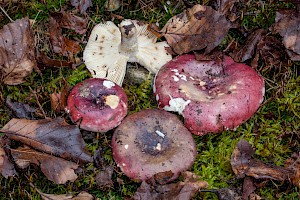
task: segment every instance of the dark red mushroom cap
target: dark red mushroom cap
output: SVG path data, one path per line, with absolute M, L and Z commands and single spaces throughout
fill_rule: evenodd
M 129 177 L 136 180 L 141 181 L 149 179 L 155 174 L 161 172 L 172 171 L 174 174 L 166 179 L 166 181 L 170 181 L 176 179 L 181 171 L 185 171 L 190 168 L 194 161 L 196 156 L 196 146 L 191 133 L 187 129 L 179 119 L 175 115 L 162 110 L 144 110 L 130 115 L 125 118 L 115 131 L 112 140 L 112 146 L 113 156 L 116 162 L 123 172 Z
M 80 128 L 90 131 L 99 132 L 106 132 L 114 128 L 120 124 L 122 119 L 126 116 L 128 107 L 127 96 L 124 90 L 119 86 L 111 81 L 104 79 L 96 78 L 92 78 L 83 81 L 76 85 L 72 90 L 68 98 L 67 105 L 67 112 L 69 112 L 70 117 L 72 121 L 80 126 Z
M 219 132 L 229 129 L 233 129 L 247 120 L 254 114 L 262 102 L 265 90 L 263 78 L 257 74 L 255 70 L 244 64 L 236 63 L 229 57 L 225 56 L 223 60 L 215 61 L 197 61 L 194 55 L 184 55 L 176 58 L 164 65 L 158 73 L 155 81 L 154 92 L 158 103 L 158 107 L 170 111 L 177 112 L 183 116 L 185 125 L 193 134 L 203 135 L 210 132 Z

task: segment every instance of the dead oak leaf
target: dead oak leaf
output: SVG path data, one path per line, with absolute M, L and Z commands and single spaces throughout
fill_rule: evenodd
M 0 29 L 0 82 L 11 85 L 16 85 L 24 82 L 24 78 L 30 74 L 36 65 L 34 50 L 34 38 L 32 30 L 28 18 L 24 18 L 11 23 L 5 25 L 1 31 Z
M 78 43 L 63 36 L 62 33 L 61 29 L 57 21 L 52 17 L 50 17 L 48 27 L 49 25 L 49 35 L 51 44 L 54 52 L 56 53 L 60 53 L 65 56 L 77 54 L 81 49 Z
M 63 11 L 61 12 L 57 12 L 51 13 L 51 18 L 52 16 L 61 27 L 73 30 L 77 33 L 79 34 L 83 34 L 86 32 L 87 24 L 87 20 L 85 19 L 70 13 L 67 13 Z
M 15 170 L 14 165 L 10 162 L 6 153 L 4 147 L 5 146 L 7 142 L 6 141 L 3 137 L 0 137 L 0 173 L 6 178 L 16 175 L 18 173 Z
M 34 120 L 18 119 L 14 118 L 7 123 L 0 131 L 6 134 L 9 138 L 14 140 L 19 141 L 40 151 L 67 159 L 71 159 L 77 162 L 92 162 L 92 158 L 90 154 L 86 151 L 84 141 L 81 136 L 80 129 L 76 126 L 67 124 L 62 118 L 49 119 L 39 120 Z
M 247 176 L 253 177 L 257 179 L 270 179 L 282 181 L 286 180 L 291 181 L 295 176 L 295 172 L 293 169 L 289 168 L 285 168 L 273 165 L 268 165 L 259 160 L 252 157 L 254 155 L 254 151 L 251 146 L 248 142 L 244 140 L 240 140 L 236 146 L 231 156 L 231 160 L 230 161 L 233 171 L 239 178 L 243 178 Z
M 138 200 L 170 200 L 168 199 L 177 200 L 188 200 L 192 198 L 196 192 L 198 192 L 200 188 L 206 188 L 209 184 L 205 181 L 199 180 L 199 177 L 195 174 L 191 172 L 183 172 L 182 175 L 184 179 L 184 181 L 182 182 L 167 184 L 162 185 L 153 183 L 155 184 L 150 184 L 145 181 L 143 181 L 141 185 L 138 189 L 134 195 L 133 199 Z
M 86 11 L 87 9 L 92 6 L 92 0 L 70 0 L 72 6 L 76 7 L 80 12 L 81 13 L 87 12 Z
M 49 194 L 41 192 L 40 190 L 36 188 L 37 191 L 41 196 L 43 200 L 66 200 L 70 199 L 71 200 L 92 200 L 95 198 L 92 195 L 86 192 L 81 192 L 76 196 L 72 194 L 58 194 L 60 195 L 54 194 Z
M 34 150 L 27 147 L 20 147 L 17 149 L 11 149 L 11 154 L 14 159 L 15 163 L 22 169 L 28 167 L 29 164 L 32 163 L 37 165 L 40 166 L 41 170 L 48 179 L 56 183 L 57 184 L 63 184 L 69 181 L 74 182 L 77 178 L 77 174 L 73 171 L 79 168 L 77 164 L 48 154 L 39 152 Z
M 217 46 L 218 46 L 227 34 L 231 26 L 230 22 L 226 20 L 225 16 L 208 6 L 196 5 L 191 8 L 171 18 L 166 24 L 161 31 L 163 35 L 172 49 L 175 53 L 180 54 L 187 53 L 194 50 L 198 50 L 205 49 L 205 53 L 209 53 Z
M 280 34 L 283 38 L 283 43 L 287 50 L 287 52 L 292 60 L 296 61 L 300 61 L 300 13 L 295 11 L 289 10 L 284 10 L 276 12 L 275 23 L 272 25 L 271 30 L 275 32 Z
M 249 59 L 252 59 L 255 53 L 256 48 L 258 43 L 261 39 L 266 33 L 266 31 L 262 29 L 257 29 L 250 34 L 247 39 L 245 45 L 242 46 L 234 51 L 232 56 L 235 61 L 238 62 L 243 62 Z

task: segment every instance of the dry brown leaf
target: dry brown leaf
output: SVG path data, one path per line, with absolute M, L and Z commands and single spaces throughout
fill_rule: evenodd
M 180 54 L 187 53 L 194 50 L 198 50 L 205 49 L 205 53 L 208 53 L 218 46 L 227 34 L 231 25 L 222 14 L 208 6 L 196 5 L 186 11 L 173 17 L 169 20 L 161 31 L 163 35 L 167 40 L 168 43 L 172 48 L 175 53 Z
M 5 144 L 6 146 L 7 141 L 2 137 L 0 137 L 0 173 L 6 178 L 13 176 L 17 174 L 15 170 L 14 165 L 10 162 L 6 153 L 4 149 Z
M 24 18 L 11 23 L 5 25 L 1 31 L 0 29 L 0 82 L 11 85 L 15 85 L 25 82 L 24 78 L 30 74 L 36 65 L 34 49 L 34 38 L 28 18 Z
M 85 11 L 90 7 L 92 7 L 92 0 L 70 0 L 72 6 L 76 7 L 80 12 L 81 13 L 87 12 Z
M 62 60 L 52 59 L 50 58 L 42 52 L 38 51 L 37 54 L 37 58 L 38 68 L 41 70 L 45 69 L 47 65 L 47 67 L 57 67 L 55 68 L 67 67 L 72 68 L 73 64 L 73 62 Z
M 292 169 L 295 173 L 293 177 L 291 177 L 291 182 L 295 185 L 300 188 L 300 152 L 296 153 L 293 153 L 290 159 L 289 157 L 285 162 L 285 168 Z
M 85 148 L 85 144 L 82 138 L 79 128 L 76 126 L 67 124 L 62 118 L 49 119 L 39 120 L 34 120 L 18 119 L 14 118 L 7 123 L 0 131 L 6 134 L 9 138 L 14 140 L 19 141 L 40 151 L 44 152 L 67 159 L 71 159 L 77 162 L 92 162 L 92 158 Z
M 65 82 L 65 86 L 62 91 L 58 93 L 56 92 L 55 92 L 51 94 L 50 93 L 50 97 L 51 107 L 54 112 L 58 113 L 64 110 L 67 105 L 67 100 L 70 88 L 68 84 L 66 83 Z
M 299 29 L 300 19 L 300 13 L 292 10 L 282 10 L 284 11 L 280 11 L 276 12 L 275 24 L 270 28 L 275 32 L 278 33 L 283 37 L 283 43 L 286 48 L 287 48 L 289 56 L 290 56 L 291 60 L 298 61 L 300 61 L 300 33 Z
M 77 196 L 70 194 L 62 194 L 58 195 L 54 194 L 48 194 L 41 192 L 38 188 L 37 191 L 41 196 L 43 200 L 69 200 L 67 199 L 74 200 L 92 200 L 95 198 L 92 195 L 86 192 L 80 192 Z
M 297 179 L 297 171 L 289 166 L 290 167 L 282 167 L 271 165 L 264 164 L 262 161 L 252 158 L 254 151 L 251 146 L 248 142 L 244 140 L 240 140 L 236 146 L 231 156 L 230 162 L 234 173 L 240 178 L 247 176 L 253 177 L 257 179 L 270 179 L 282 181 L 286 180 L 291 182 L 295 184 L 293 180 Z M 299 178 L 295 183 L 299 184 Z
M 56 20 L 52 17 L 50 17 L 49 20 L 49 31 L 50 41 L 53 48 L 53 51 L 56 53 L 60 53 L 65 56 L 77 54 L 81 49 L 78 43 L 67 38 L 62 35 L 60 26 L 59 25 Z
M 191 172 L 186 172 L 182 173 L 184 180 L 183 182 L 174 183 L 163 185 L 155 184 L 155 180 L 152 184 L 149 184 L 145 181 L 143 181 L 141 185 L 135 193 L 133 198 L 136 200 L 170 200 L 168 199 L 177 200 L 188 200 L 192 198 L 196 192 L 198 192 L 200 188 L 206 188 L 209 184 L 205 181 L 201 181 L 197 175 Z
M 30 105 L 19 102 L 12 102 L 9 96 L 8 96 L 6 100 L 6 105 L 13 113 L 15 117 L 19 118 L 34 119 L 34 113 L 36 112 L 36 108 L 34 108 L 30 107 Z
M 246 176 L 243 183 L 243 188 L 242 199 L 244 200 L 248 200 L 250 195 L 251 194 L 255 191 L 256 187 L 254 185 L 253 178 L 251 177 Z
M 256 47 L 259 41 L 261 40 L 262 36 L 266 34 L 266 31 L 262 29 L 257 29 L 250 34 L 246 41 L 245 45 L 242 46 L 234 51 L 232 57 L 236 62 L 243 62 L 249 59 L 252 59 L 255 53 Z
M 79 34 L 83 34 L 86 32 L 87 24 L 87 19 L 82 18 L 73 14 L 62 11 L 63 12 L 57 12 L 51 13 L 51 18 L 52 16 L 61 27 L 73 30 L 77 33 Z
M 20 147 L 17 149 L 11 149 L 11 154 L 14 159 L 15 163 L 21 168 L 26 168 L 31 163 L 35 164 L 39 166 L 40 166 L 41 170 L 48 179 L 56 183 L 57 184 L 63 184 L 69 181 L 74 182 L 77 178 L 77 176 L 74 171 L 78 168 L 77 164 L 48 154 L 39 152 L 31 149 L 27 147 Z
M 257 68 L 259 65 L 259 59 L 263 60 L 266 64 L 267 66 L 279 68 L 281 66 L 288 66 L 287 64 L 287 60 L 288 56 L 285 52 L 285 48 L 282 43 L 279 39 L 273 36 L 265 35 L 260 40 L 257 45 L 255 57 L 253 59 L 251 63 L 252 68 Z
M 98 173 L 97 174 L 95 179 L 96 181 L 97 186 L 100 187 L 109 187 L 113 186 L 112 176 L 113 172 L 113 167 L 111 166 L 106 166 L 105 168 Z

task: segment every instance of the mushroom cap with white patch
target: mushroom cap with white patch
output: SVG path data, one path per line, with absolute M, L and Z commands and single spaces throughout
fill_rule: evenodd
M 126 70 L 126 62 L 137 62 L 143 66 L 149 71 L 156 74 L 161 67 L 173 58 L 165 49 L 169 45 L 165 42 L 160 42 L 156 43 L 157 37 L 147 29 L 149 25 L 145 24 L 141 25 L 136 21 L 128 19 L 124 19 L 118 27 L 113 22 L 109 21 L 96 25 L 91 34 L 87 45 L 83 53 L 83 58 L 86 65 L 93 77 L 100 78 L 106 78 L 120 85 L 122 85 Z

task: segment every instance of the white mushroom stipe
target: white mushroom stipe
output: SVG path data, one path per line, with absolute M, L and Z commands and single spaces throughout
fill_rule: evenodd
M 155 131 L 157 135 L 163 138 L 165 137 L 165 134 L 158 130 Z
M 172 57 L 165 49 L 170 46 L 165 42 L 157 42 L 157 37 L 152 32 L 148 31 L 148 24 L 141 25 L 138 21 L 126 19 L 120 23 L 118 28 L 113 22 L 109 21 L 96 25 L 92 31 L 89 40 L 83 53 L 83 59 L 87 68 L 91 73 L 94 78 L 106 78 L 121 86 L 126 72 L 126 66 L 127 62 L 137 62 L 143 66 L 149 71 L 156 74 L 163 65 L 172 59 Z

